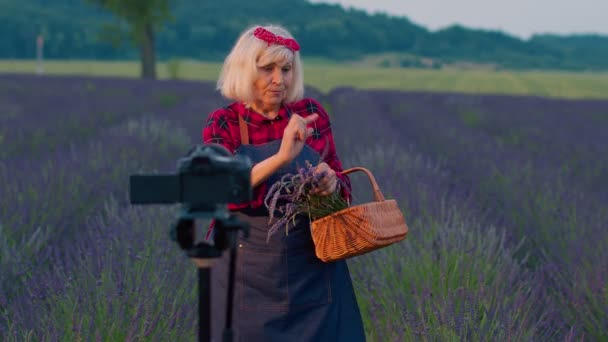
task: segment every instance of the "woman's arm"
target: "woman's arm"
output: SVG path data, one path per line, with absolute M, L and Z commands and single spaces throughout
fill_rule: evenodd
M 254 188 L 263 182 L 279 169 L 285 165 L 285 162 L 276 154 L 254 165 L 251 172 L 251 177 L 252 187 Z
M 313 132 L 313 127 L 307 127 L 319 118 L 318 114 L 314 113 L 304 118 L 296 114 L 292 115 L 283 133 L 279 150 L 277 153 L 257 164 L 252 171 L 252 182 L 254 187 L 265 180 L 280 168 L 290 163 L 301 151 L 305 144 L 306 140 L 310 137 Z
M 292 161 L 299 153 L 313 130 L 306 126 L 317 119 L 318 115 L 313 115 L 303 118 L 298 115 L 292 115 L 290 121 L 284 131 L 283 138 L 281 142 L 280 150 L 275 154 L 253 165 L 251 172 L 251 183 L 254 190 L 254 199 L 251 203 L 239 205 L 240 204 L 232 204 L 228 207 L 236 209 L 248 206 L 256 207 L 263 204 L 263 194 L 265 191 L 265 181 L 274 173 L 279 169 Z M 202 133 L 204 143 L 214 143 L 221 144 L 234 154 L 235 148 L 235 144 L 228 123 L 230 112 L 224 109 L 219 109 L 211 114 L 208 118 Z
M 202 131 L 203 143 L 217 143 L 227 148 L 233 155 L 235 150 L 235 140 L 232 135 L 228 123 L 229 117 L 228 115 L 233 113 L 224 109 L 220 109 L 210 114 Z M 251 172 L 251 179 L 252 187 L 254 188 L 261 184 L 286 163 L 276 154 L 253 165 Z
M 320 103 L 315 100 L 310 99 L 309 109 L 319 113 L 318 128 L 322 136 L 317 140 L 324 142 L 319 148 L 324 151 L 323 160 L 335 173 L 339 185 L 337 188 L 344 199 L 345 199 L 350 203 L 352 203 L 352 186 L 348 175 L 342 174 L 343 166 L 337 154 L 329 116 Z

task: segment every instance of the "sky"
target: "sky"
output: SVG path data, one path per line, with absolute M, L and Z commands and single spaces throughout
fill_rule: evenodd
M 308 0 L 313 3 L 323 2 L 328 3 L 340 4 L 347 8 L 352 7 L 366 10 L 372 13 L 379 11 L 396 16 L 404 16 L 414 23 L 433 31 L 453 24 L 457 24 L 474 29 L 499 30 L 516 37 L 527 39 L 533 34 L 538 33 L 570 34 L 587 33 L 597 33 L 608 36 L 608 0 L 429 0 Z

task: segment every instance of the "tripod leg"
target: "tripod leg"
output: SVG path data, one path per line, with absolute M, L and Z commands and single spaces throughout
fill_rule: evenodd
M 233 332 L 231 327 L 233 311 L 234 292 L 235 282 L 235 268 L 237 255 L 236 248 L 237 248 L 236 243 L 238 231 L 234 231 L 230 233 L 230 244 L 229 248 L 230 252 L 229 269 L 228 289 L 227 298 L 227 307 L 225 324 L 225 328 L 223 336 L 223 342 L 231 342 L 233 339 Z
M 199 283 L 199 342 L 206 342 L 210 341 L 211 334 L 210 313 L 210 301 L 211 297 L 210 290 L 210 265 L 206 265 L 206 267 L 198 267 Z

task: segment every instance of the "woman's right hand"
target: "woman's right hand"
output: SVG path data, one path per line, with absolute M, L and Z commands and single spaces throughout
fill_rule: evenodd
M 306 127 L 320 116 L 316 113 L 315 113 L 304 118 L 299 115 L 294 113 L 291 117 L 284 131 L 279 151 L 277 154 L 281 161 L 285 164 L 290 163 L 301 151 L 307 139 L 313 134 L 313 127 Z

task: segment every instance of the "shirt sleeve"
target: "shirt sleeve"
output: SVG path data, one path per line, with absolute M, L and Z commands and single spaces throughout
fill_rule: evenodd
M 216 143 L 226 147 L 234 156 L 236 148 L 234 140 L 230 129 L 231 119 L 229 115 L 231 112 L 225 109 L 219 109 L 209 115 L 206 121 L 205 126 L 202 131 L 203 144 Z M 240 203 L 228 203 L 228 210 L 237 210 L 250 207 L 256 208 L 264 204 L 264 194 L 266 190 L 266 184 L 262 183 L 253 189 L 252 200 L 253 201 Z
M 210 114 L 207 119 L 204 127 L 202 131 L 202 138 L 204 144 L 214 143 L 222 145 L 227 148 L 230 152 L 234 154 L 235 147 L 229 125 L 227 110 L 223 109 L 219 109 Z
M 329 116 L 320 103 L 313 99 L 310 99 L 312 108 L 316 107 L 316 110 L 322 122 L 319 123 L 321 127 L 320 128 L 321 139 L 325 141 L 322 152 L 324 153 L 323 160 L 326 163 L 335 171 L 338 179 L 338 185 L 341 196 L 349 202 L 347 203 L 352 203 L 352 187 L 350 179 L 347 175 L 342 173 L 343 169 L 342 163 L 337 154 Z

